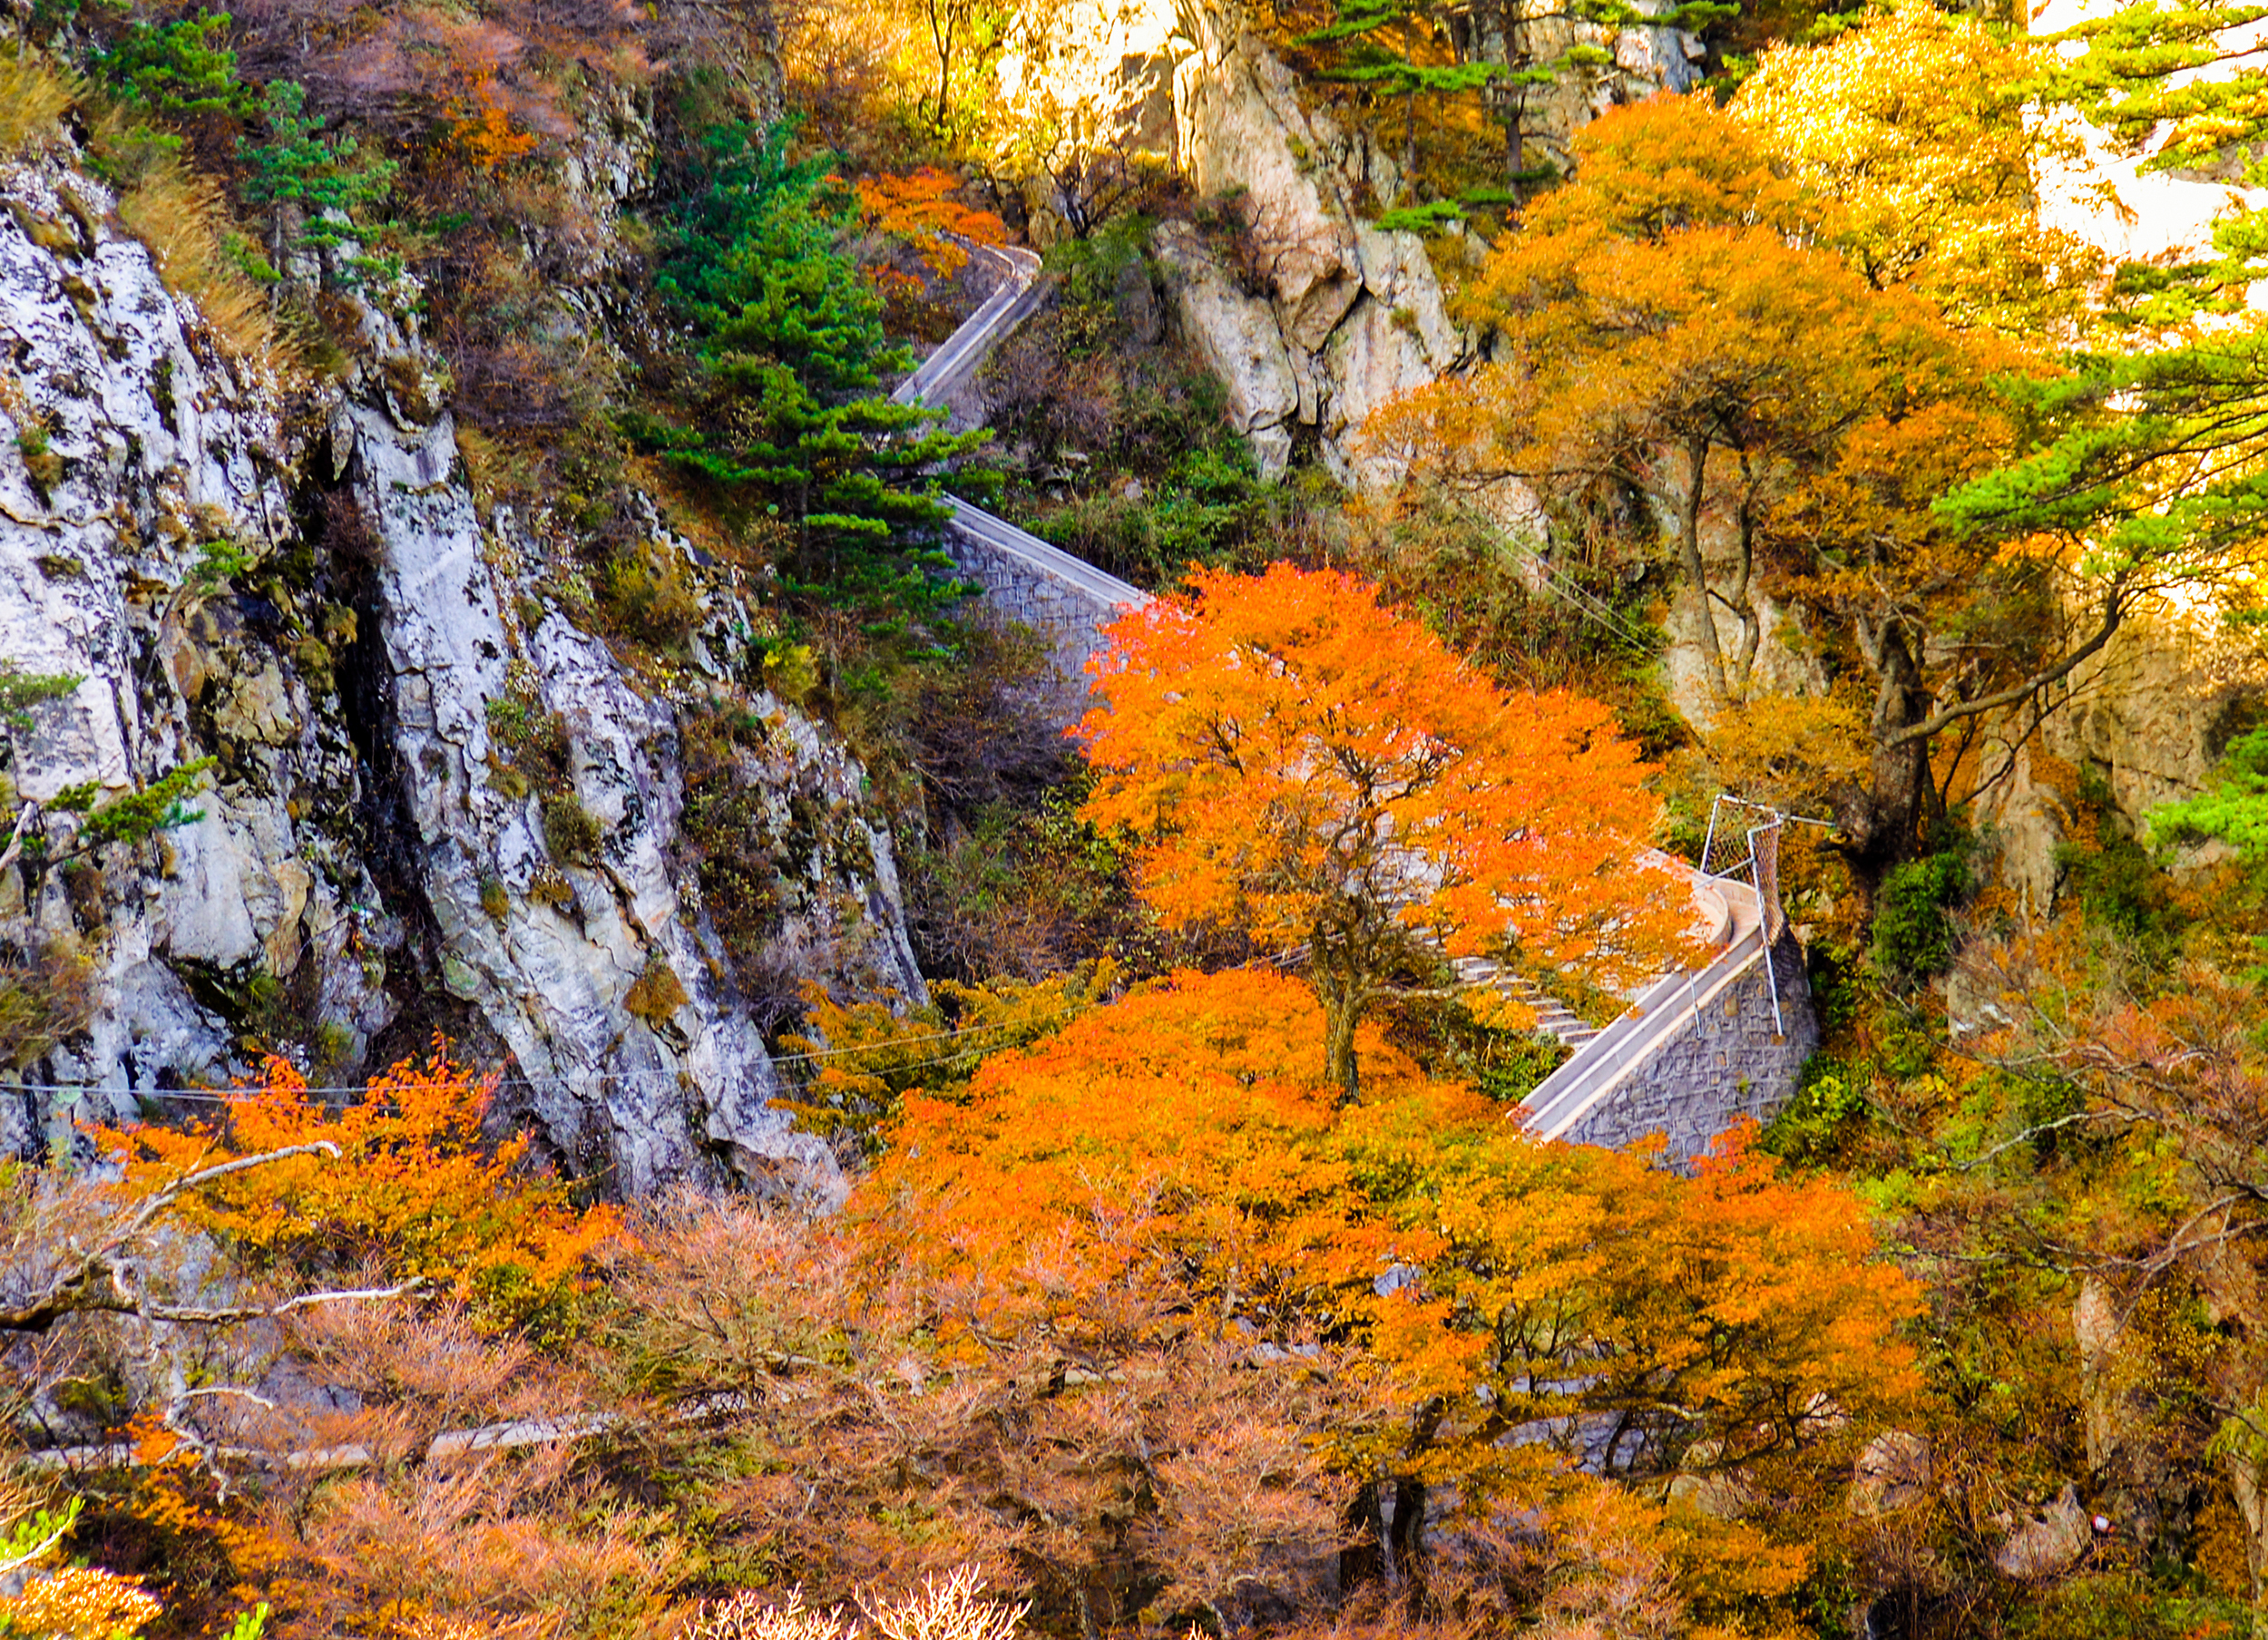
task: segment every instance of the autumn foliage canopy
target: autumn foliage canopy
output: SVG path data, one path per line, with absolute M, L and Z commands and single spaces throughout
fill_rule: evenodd
M 215 1234 L 249 1260 L 314 1273 L 376 1266 L 390 1278 L 416 1280 L 474 1301 L 498 1319 L 529 1321 L 562 1295 L 595 1250 L 619 1233 L 620 1215 L 608 1207 L 576 1207 L 564 1182 L 531 1167 L 525 1133 L 491 1145 L 482 1128 L 498 1082 L 452 1059 L 446 1043 L 437 1040 L 428 1059 L 401 1061 L 371 1079 L 357 1102 L 330 1108 L 310 1094 L 303 1077 L 284 1059 L 270 1058 L 258 1081 L 236 1092 L 215 1120 L 177 1129 L 151 1125 L 93 1130 L 96 1142 L 124 1164 L 123 1188 L 135 1195 L 152 1193 L 188 1173 L 237 1158 L 318 1145 L 337 1147 L 336 1158 L 309 1149 L 209 1185 L 179 1210 L 185 1222 Z
M 1608 707 L 1562 690 L 1514 696 L 1499 689 L 1419 622 L 1382 607 L 1373 586 L 1354 576 L 1276 564 L 1258 578 L 1199 571 L 1187 597 L 1160 598 L 1117 620 L 1094 684 L 1104 703 L 1080 725 L 1098 778 L 1084 815 L 1137 835 L 1141 890 L 1168 927 L 1219 922 L 1241 926 L 1272 952 L 1304 952 L 1327 1017 L 1334 1078 L 1352 1088 L 1352 1030 L 1398 953 L 1421 936 L 1460 954 L 1510 942 L 1544 963 L 1588 971 L 1608 983 L 1637 981 L 1666 968 L 1688 918 L 1686 893 L 1641 859 L 1658 812 L 1636 748 L 1618 735 Z

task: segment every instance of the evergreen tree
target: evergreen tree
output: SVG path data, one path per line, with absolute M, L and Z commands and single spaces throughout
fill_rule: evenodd
M 720 485 L 754 492 L 798 525 L 795 561 L 787 566 L 788 590 L 865 612 L 874 632 L 894 632 L 961 596 L 945 555 L 930 543 L 947 512 L 922 473 L 983 440 L 935 430 L 936 411 L 894 404 L 877 391 L 883 376 L 911 362 L 883 331 L 881 300 L 842 246 L 855 228 L 855 198 L 832 176 L 833 156 L 790 157 L 791 127 L 732 124 L 710 132 L 705 177 L 684 213 L 682 246 L 659 284 L 699 332 L 707 402 L 694 428 L 640 427 L 644 436 Z
M 93 60 L 94 71 L 122 102 L 141 112 L 172 120 L 210 113 L 235 115 L 247 111 L 248 93 L 238 79 L 236 54 L 227 42 L 232 17 L 226 12 L 204 13 L 161 23 L 137 21 L 129 24 L 117 42 Z
M 271 139 L 263 144 L 240 140 L 239 153 L 248 168 L 242 190 L 247 201 L 276 205 L 271 254 L 279 264 L 285 255 L 286 214 L 296 210 L 299 219 L 297 241 L 301 248 L 336 248 L 352 235 L 351 213 L 384 200 L 391 190 L 397 166 L 383 157 L 361 154 L 359 140 L 348 135 L 325 136 L 320 117 L 307 113 L 305 89 L 294 81 L 279 80 L 268 83 L 260 111 Z
M 1402 100 L 1405 130 L 1400 161 L 1402 190 L 1413 189 L 1417 158 L 1417 107 L 1419 97 L 1457 97 L 1482 88 L 1506 72 L 1503 65 L 1476 61 L 1429 65 L 1417 61 L 1403 42 L 1413 42 L 1432 32 L 1424 6 L 1403 0 L 1348 0 L 1329 26 L 1300 37 L 1301 44 L 1344 44 L 1345 62 L 1325 72 L 1325 77 L 1366 87 L 1382 98 Z
M 1647 27 L 1696 31 L 1737 14 L 1739 6 L 1718 0 L 1687 0 L 1649 15 L 1627 0 L 1479 0 L 1471 15 L 1476 24 L 1494 36 L 1477 55 L 1501 51 L 1502 57 L 1487 86 L 1490 103 L 1504 134 L 1507 185 L 1516 190 L 1549 181 L 1553 173 L 1549 165 L 1531 164 L 1527 149 L 1531 95 L 1569 75 L 1609 67 L 1614 57 L 1603 45 L 1578 38 L 1555 51 L 1549 47 L 1562 31 L 1583 25 L 1608 32 Z
M 1949 498 L 1949 514 L 2005 535 L 2050 532 L 2085 543 L 2090 572 L 2145 593 L 2175 582 L 2246 584 L 2252 556 L 2268 523 L 2268 316 L 2246 308 L 2249 288 L 2268 275 L 2268 210 L 2235 210 L 2215 223 L 2211 246 L 2183 262 L 2123 265 L 2112 281 L 2111 323 L 2124 325 L 2134 342 L 2076 354 L 2068 374 L 2019 389 L 2039 434 L 2026 458 Z M 2197 5 L 2136 5 L 2077 26 L 2048 43 L 2068 54 L 2034 89 L 2042 105 L 2071 107 L 2140 155 L 2144 172 L 2203 169 L 2254 186 L 2268 186 L 2268 69 L 2258 63 L 2254 40 L 2268 6 L 2207 0 Z

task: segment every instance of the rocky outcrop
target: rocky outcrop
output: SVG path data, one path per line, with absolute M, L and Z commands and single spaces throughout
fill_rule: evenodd
M 1391 397 L 1435 379 L 1467 358 L 1471 340 L 1448 319 L 1439 282 L 1417 235 L 1380 231 L 1355 210 L 1358 197 L 1393 198 L 1397 187 L 1389 160 L 1320 111 L 1305 108 L 1291 73 L 1256 36 L 1217 5 L 1185 5 L 1180 22 L 1190 49 L 1174 72 L 1174 101 L 1179 164 L 1199 199 L 1216 202 L 1210 233 L 1186 223 L 1162 226 L 1153 249 L 1168 277 L 1175 319 L 1186 341 L 1227 386 L 1229 415 L 1252 444 L 1265 475 L 1281 473 L 1302 431 L 1310 429 L 1333 475 L 1359 487 L 1386 486 L 1401 476 L 1390 458 L 1363 448 L 1356 435 L 1370 412 Z
M 2093 1528 L 2090 1518 L 2078 1501 L 2075 1488 L 2068 1483 L 2041 1513 L 2016 1526 L 1993 1554 L 1993 1565 L 2004 1577 L 2038 1583 L 2067 1575 L 2083 1559 L 2093 1543 Z
M 2209 611 L 2146 611 L 2063 688 L 2036 734 L 1992 759 L 1980 808 L 2000 874 L 2027 907 L 2044 913 L 2054 907 L 2064 876 L 2058 850 L 2081 832 L 2081 782 L 2087 781 L 2135 833 L 2143 831 L 2153 810 L 2202 791 L 2231 740 L 2268 717 L 2268 671 L 2253 643 L 2229 634 Z M 2209 865 L 2224 855 L 2218 844 L 2178 852 L 2177 865 Z
M 743 596 L 652 519 L 648 552 L 670 561 L 703 606 L 689 665 L 657 669 L 619 657 L 558 594 L 561 522 L 477 503 L 415 334 L 373 305 L 363 311 L 363 354 L 343 381 L 314 387 L 223 356 L 114 218 L 110 197 L 64 155 L 49 154 L 0 179 L 20 212 L 0 216 L 0 324 L 14 366 L 0 393 L 0 655 L 19 670 L 81 679 L 15 737 L 17 798 L 41 805 L 82 782 L 117 796 L 201 757 L 216 760 L 192 823 L 96 850 L 68 870 L 0 873 L 0 955 L 66 952 L 91 977 L 91 1018 L 34 1061 L 0 1052 L 20 1080 L 0 1101 L 0 1143 L 24 1150 L 73 1118 L 132 1119 L 151 1097 L 241 1073 L 255 1039 L 284 1041 L 324 1080 L 340 1081 L 445 1028 L 507 1065 L 506 1098 L 574 1169 L 633 1192 L 677 1176 L 728 1177 L 825 1197 L 841 1189 L 831 1155 L 774 1108 L 775 1068 L 702 899 L 682 821 L 681 716 L 719 698 L 744 723 L 739 775 L 756 796 L 748 845 L 778 881 L 771 961 L 784 987 L 813 979 L 846 996 L 920 995 L 885 825 L 865 805 L 858 765 L 826 730 L 749 684 Z M 512 769 L 506 727 L 555 724 L 560 774 L 533 781 Z M 51 807 L 33 837 L 65 848 L 73 822 Z M 590 176 L 622 187 L 620 143 L 591 158 Z
M 1395 163 L 1370 142 L 1305 101 L 1295 77 L 1224 0 L 1180 0 L 1172 83 L 1176 164 L 1217 225 L 1212 231 L 1168 222 L 1153 247 L 1166 275 L 1180 334 L 1227 386 L 1230 416 L 1251 441 L 1264 475 L 1280 474 L 1300 439 L 1311 436 L 1333 476 L 1360 490 L 1391 487 L 1403 471 L 1391 453 L 1365 446 L 1358 434 L 1371 411 L 1457 368 L 1471 356 L 1473 339 L 1448 318 L 1440 279 L 1418 235 L 1379 230 L 1370 219 L 1403 194 Z M 1612 54 L 1614 66 L 1570 75 L 1531 94 L 1531 124 L 1547 151 L 1610 104 L 1692 83 L 1700 44 L 1677 30 L 1650 26 L 1618 31 L 1572 22 L 1564 26 Z M 1503 42 L 1489 38 L 1476 14 L 1461 20 L 1468 57 L 1502 60 Z
M 17 737 L 16 800 L 44 805 L 78 783 L 123 793 L 201 755 L 222 760 L 197 818 L 131 855 L 115 848 L 47 877 L 27 904 L 23 874 L 0 877 L 0 926 L 44 942 L 82 945 L 93 969 L 95 1010 L 85 1032 L 35 1069 L 49 1079 L 104 1088 L 68 1113 L 113 1119 L 135 1114 L 135 1091 L 231 1069 L 230 1037 L 212 1001 L 239 975 L 312 967 L 333 1029 L 365 1036 L 387 1016 L 379 988 L 357 954 L 376 895 L 353 851 L 324 835 L 318 808 L 343 820 L 355 783 L 353 747 L 336 718 L 324 722 L 278 610 L 263 595 L 223 590 L 224 561 L 241 573 L 282 553 L 290 516 L 282 393 L 272 376 L 219 358 L 186 324 L 143 248 L 104 226 L 112 201 L 84 175 L 20 166 L 4 183 L 21 213 L 0 218 L 0 322 L 13 354 L 0 456 L 0 656 L 22 671 L 77 677 L 75 691 L 39 711 L 37 731 Z M 20 1148 L 56 1115 L 40 1099 L 28 1110 L 9 1100 L 4 1140 Z

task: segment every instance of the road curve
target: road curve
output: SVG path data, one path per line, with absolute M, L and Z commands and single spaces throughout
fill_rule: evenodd
M 1007 281 L 946 339 L 890 396 L 900 405 L 939 404 L 971 376 L 995 342 L 1036 310 L 1046 294 L 1040 256 L 1027 249 L 1012 247 L 971 246 L 971 253 L 1004 273 Z
M 1567 1032 L 1573 1054 L 1521 1103 L 1530 1133 L 1546 1141 L 1565 1136 L 1725 990 L 1767 959 L 1755 891 L 1747 885 L 1704 875 L 1684 862 L 1655 858 L 1693 874 L 1697 904 L 1706 912 L 1707 959 L 1662 977 L 1634 1000 L 1633 1009 L 1601 1032 Z M 937 403 L 972 376 L 993 346 L 1039 307 L 1047 293 L 1039 256 L 1019 248 L 971 247 L 1005 274 L 1008 279 L 892 395 L 898 404 Z M 1110 608 L 1148 603 L 1149 595 L 958 497 L 946 494 L 952 532 Z
M 1006 281 L 892 394 L 893 402 L 904 405 L 936 404 L 972 376 L 995 344 L 1037 309 L 1048 293 L 1040 256 L 1022 248 L 971 246 L 972 254 L 987 259 L 1006 276 Z M 1070 586 L 1107 609 L 1147 604 L 1150 595 L 949 493 L 943 498 L 954 514 L 947 524 L 954 533 L 1030 567 L 1037 575 Z

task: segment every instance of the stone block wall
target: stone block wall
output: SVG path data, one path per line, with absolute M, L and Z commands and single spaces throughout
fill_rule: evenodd
M 1801 946 L 1790 934 L 1773 952 L 1772 970 L 1779 990 L 1781 1025 L 1776 1030 L 1766 966 L 1761 961 L 1695 1013 L 1686 1002 L 1687 1022 L 1563 1136 L 1569 1142 L 1622 1148 L 1658 1133 L 1667 1139 L 1665 1159 L 1681 1167 L 1706 1151 L 1713 1141 L 1743 1116 L 1767 1122 L 1794 1093 L 1804 1064 L 1817 1046 L 1818 1031 Z
M 1100 645 L 1100 628 L 1116 616 L 1117 610 L 1095 594 L 1038 571 L 1028 560 L 1002 552 L 982 542 L 955 532 L 946 546 L 963 577 L 982 588 L 986 605 L 1002 617 L 1029 627 L 1047 637 L 1055 649 L 1059 668 L 1071 677 L 1082 677 L 1086 660 Z
M 1146 594 L 985 516 L 976 529 L 953 527 L 944 545 L 962 577 L 980 587 L 982 602 L 995 617 L 1031 628 L 1049 641 L 1060 685 L 1048 708 L 1067 727 L 1083 716 L 1090 701 L 1086 663 L 1102 646 L 1101 630 L 1127 604 L 1146 601 Z M 994 538 L 995 534 L 1021 539 L 1029 545 L 1022 551 Z

